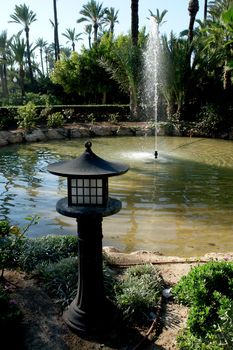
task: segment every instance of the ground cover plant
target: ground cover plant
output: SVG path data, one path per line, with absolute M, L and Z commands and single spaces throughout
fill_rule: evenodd
M 172 289 L 174 301 L 187 305 L 190 309 L 186 327 L 179 335 L 177 343 L 180 350 L 227 350 L 233 348 L 233 263 L 213 261 L 193 268 L 188 275 L 182 277 Z M 53 302 L 59 305 L 62 312 L 74 298 L 77 291 L 78 269 L 77 249 L 78 241 L 77 236 L 49 236 L 33 239 L 27 238 L 17 239 L 17 235 L 9 235 L 10 229 L 16 232 L 22 232 L 5 221 L 0 221 L 1 234 L 0 239 L 0 266 L 6 269 L 19 269 L 25 271 L 27 277 L 33 277 L 40 287 L 52 298 Z M 123 316 L 123 320 L 127 326 L 146 331 L 158 317 L 157 311 L 165 301 L 162 295 L 164 284 L 162 278 L 156 268 L 150 264 L 143 264 L 121 269 L 114 269 L 109 263 L 107 257 L 103 254 L 103 261 L 104 283 L 106 296 L 115 303 Z M 7 283 L 7 280 L 3 278 L 0 287 L 0 299 L 1 323 L 13 326 L 21 321 L 21 311 L 11 296 L 11 289 Z
M 190 307 L 189 317 L 188 315 L 187 325 L 178 338 L 178 344 L 180 349 L 185 350 L 193 349 L 194 350 L 224 350 L 233 348 L 233 262 L 209 262 L 204 265 L 193 268 L 187 276 L 183 276 L 173 290 L 173 293 L 177 301 Z
M 11 226 L 7 221 L 3 220 L 0 223 L 1 234 L 0 239 L 0 266 L 4 269 L 20 269 L 26 272 L 28 276 L 34 277 L 38 282 L 63 310 L 74 298 L 77 291 L 78 269 L 77 255 L 78 247 L 78 240 L 76 236 L 46 236 L 34 239 L 28 238 L 16 227 Z M 151 265 L 145 265 L 132 267 L 127 269 L 122 273 L 117 273 L 110 268 L 105 256 L 103 256 L 103 268 L 105 292 L 107 297 L 113 301 L 122 312 L 124 320 L 133 325 L 134 324 L 146 325 L 153 320 L 155 313 L 156 307 L 160 299 L 163 285 L 162 280 L 157 270 Z M 10 302 L 10 298 L 7 292 L 2 296 L 3 303 L 7 302 L 9 307 L 0 311 L 7 313 L 6 318 L 11 311 Z M 9 233 L 11 230 L 15 233 L 13 237 Z M 3 288 L 6 282 L 4 279 Z
M 155 316 L 157 306 L 158 306 L 161 297 L 163 286 L 163 282 L 157 270 L 151 265 L 147 264 L 143 265 L 133 266 L 126 269 L 121 278 L 116 284 L 116 300 L 118 307 L 122 310 L 124 318 L 126 321 L 132 324 L 147 325 L 152 322 Z

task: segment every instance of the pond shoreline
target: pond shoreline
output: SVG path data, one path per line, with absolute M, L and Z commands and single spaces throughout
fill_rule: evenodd
M 0 131 L 0 148 L 7 145 L 19 143 L 36 142 L 54 140 L 70 139 L 81 138 L 100 137 L 107 136 L 143 136 L 147 135 L 149 136 L 154 134 L 154 128 L 151 123 L 141 122 L 133 123 L 131 122 L 125 123 L 114 124 L 110 123 L 80 123 L 68 125 L 58 128 L 53 128 L 39 127 L 32 130 L 18 129 L 14 130 Z M 164 127 L 160 126 L 159 133 L 161 135 L 165 135 Z
M 68 124 L 63 127 L 57 128 L 53 128 L 39 127 L 32 130 L 18 129 L 12 130 L 0 131 L 0 147 L 3 147 L 12 144 L 55 140 L 98 137 L 111 136 L 151 136 L 155 135 L 155 128 L 151 122 L 124 122 L 115 124 L 103 122 L 97 123 L 84 123 Z M 182 136 L 181 132 L 176 128 L 173 129 L 172 134 L 169 130 L 167 123 L 163 122 L 158 124 L 157 133 L 158 136 Z M 233 140 L 233 133 L 229 133 L 228 135 L 222 135 L 221 139 Z

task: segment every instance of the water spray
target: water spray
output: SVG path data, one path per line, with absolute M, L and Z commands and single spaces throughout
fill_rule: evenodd
M 149 35 L 147 41 L 145 50 L 143 54 L 143 61 L 144 65 L 143 70 L 143 100 L 146 107 L 146 113 L 151 117 L 151 113 L 153 109 L 154 125 L 154 142 L 155 140 L 154 148 L 155 152 L 153 153 L 156 160 L 158 157 L 157 133 L 158 125 L 158 97 L 159 75 L 158 73 L 159 69 L 160 47 L 160 43 L 158 23 L 152 15 L 151 18 L 151 23 Z

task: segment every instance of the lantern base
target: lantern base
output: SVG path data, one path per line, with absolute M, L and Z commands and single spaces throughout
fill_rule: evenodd
M 97 304 L 102 306 L 88 311 L 84 311 L 79 308 L 76 303 L 76 299 L 75 298 L 68 308 L 63 314 L 63 318 L 66 323 L 74 332 L 83 336 L 95 336 L 103 334 L 106 334 L 106 331 L 110 331 L 119 326 L 120 316 L 119 310 L 117 308 L 111 301 L 106 298 L 104 302 Z
M 101 217 L 106 217 L 114 214 L 120 211 L 122 206 L 121 201 L 117 199 L 113 198 L 109 198 L 106 207 L 90 206 L 68 206 L 68 197 L 60 199 L 57 203 L 56 208 L 57 212 L 65 216 L 70 217 L 77 218 L 81 216 L 82 217 L 85 215 L 89 215 L 93 214 L 103 216 Z

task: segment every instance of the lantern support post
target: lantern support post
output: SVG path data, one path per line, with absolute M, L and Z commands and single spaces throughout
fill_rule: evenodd
M 57 203 L 56 208 L 59 213 L 69 217 L 76 218 L 77 223 L 78 245 L 78 284 L 76 297 L 71 303 L 63 315 L 65 321 L 75 332 L 87 335 L 95 335 L 111 329 L 117 318 L 117 310 L 114 304 L 106 297 L 105 293 L 103 273 L 102 246 L 102 221 L 104 217 L 117 213 L 121 208 L 121 201 L 108 197 L 108 177 L 122 174 L 128 171 L 128 166 L 120 163 L 108 162 L 97 156 L 91 149 L 91 142 L 85 144 L 86 150 L 80 157 L 70 161 L 65 161 L 49 165 L 48 171 L 56 175 L 68 177 L 67 186 L 67 191 L 68 197 L 60 199 Z

